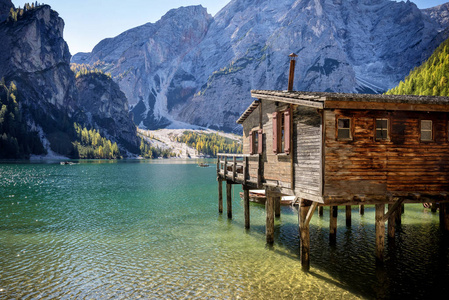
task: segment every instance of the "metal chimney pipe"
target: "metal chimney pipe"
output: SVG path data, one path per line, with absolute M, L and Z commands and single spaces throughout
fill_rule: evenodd
M 294 75 L 296 62 L 296 58 L 299 56 L 294 53 L 292 53 L 289 55 L 290 59 L 290 66 L 288 84 L 288 90 L 289 92 L 293 91 Z

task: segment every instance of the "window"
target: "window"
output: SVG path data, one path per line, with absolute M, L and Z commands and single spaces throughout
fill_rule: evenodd
M 250 154 L 256 154 L 254 153 L 262 154 L 263 150 L 263 130 L 261 129 L 257 130 L 255 130 L 251 131 L 249 135 L 250 141 Z
M 284 153 L 289 154 L 291 151 L 291 112 L 290 108 L 281 112 L 277 112 L 273 113 L 273 153 Z
M 376 140 L 387 140 L 389 139 L 388 132 L 389 134 L 388 126 L 389 120 L 387 119 L 376 119 Z
M 432 141 L 433 139 L 432 121 L 430 120 L 421 120 L 421 141 Z
M 338 118 L 337 123 L 337 138 L 340 140 L 348 140 L 352 139 L 351 132 L 351 119 L 349 118 Z

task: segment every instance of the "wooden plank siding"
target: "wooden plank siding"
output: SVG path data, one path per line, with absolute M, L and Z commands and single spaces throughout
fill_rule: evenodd
M 294 168 L 295 192 L 299 197 L 312 200 L 322 196 L 322 173 L 321 169 L 322 149 L 322 120 L 321 116 L 316 109 L 300 106 L 294 110 L 293 142 L 294 152 Z M 308 195 L 316 196 L 311 199 Z
M 373 196 L 380 196 L 389 194 L 406 196 L 410 193 L 437 194 L 449 191 L 449 158 L 448 125 L 447 113 L 433 112 L 428 112 L 364 110 L 336 110 L 324 110 L 325 136 L 325 196 L 328 200 L 335 199 L 344 199 L 349 200 L 356 195 Z M 353 139 L 349 141 L 341 141 L 337 139 L 336 120 L 339 116 L 352 118 L 351 128 Z M 389 139 L 380 141 L 375 139 L 375 118 L 385 118 L 389 120 Z M 432 120 L 433 126 L 433 141 L 422 142 L 420 136 L 420 120 Z
M 289 105 L 287 104 L 281 103 L 277 105 L 272 101 L 261 101 L 262 113 L 262 121 L 264 137 L 263 168 L 263 176 L 265 180 L 275 182 L 279 187 L 292 188 L 292 161 L 291 156 L 284 153 L 273 153 L 273 112 L 280 112 L 286 110 Z

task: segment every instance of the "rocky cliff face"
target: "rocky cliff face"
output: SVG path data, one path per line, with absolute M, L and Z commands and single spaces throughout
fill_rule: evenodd
M 250 89 L 287 89 L 288 56 L 292 51 L 299 55 L 295 77 L 295 90 L 311 91 L 356 92 L 372 93 L 382 92 L 395 85 L 414 67 L 424 61 L 447 36 L 444 7 L 421 11 L 411 2 L 398 2 L 387 0 L 280 0 L 275 2 L 267 0 L 233 0 L 212 19 L 202 7 L 189 7 L 171 11 L 157 23 L 144 25 L 126 32 L 116 38 L 104 40 L 95 47 L 91 53 L 76 55 L 73 60 L 79 63 L 94 63 L 102 60 L 105 69 L 111 73 L 127 96 L 139 126 L 148 128 L 163 127 L 175 121 L 179 121 L 229 131 L 240 131 L 235 121 L 251 101 L 249 94 Z
M 136 127 L 133 122 L 129 112 L 127 98 L 116 83 L 111 78 L 103 74 L 94 73 L 90 74 L 77 76 L 76 85 L 79 92 L 79 103 L 80 109 L 87 113 L 87 123 L 93 127 L 101 130 L 105 134 L 108 139 L 115 140 L 121 145 L 137 154 L 138 150 L 139 141 L 137 137 Z
M 79 92 L 75 80 L 75 76 L 70 67 L 71 56 L 66 43 L 63 38 L 64 21 L 47 5 L 21 12 L 16 20 L 8 19 L 0 23 L 0 78 L 4 78 L 6 83 L 14 82 L 17 88 L 20 105 L 30 129 L 40 132 L 44 145 L 49 145 L 49 149 L 64 155 L 70 155 L 74 121 L 85 125 L 90 120 L 89 116 L 94 115 L 100 120 L 100 115 L 102 111 L 91 114 L 79 97 Z M 109 99 L 101 98 L 105 101 L 111 100 L 110 109 L 105 111 L 105 118 L 109 118 L 113 124 L 108 124 L 107 128 L 98 128 L 102 132 L 109 133 L 111 126 L 115 126 L 119 140 L 123 139 L 135 149 L 138 145 L 135 136 L 131 137 L 127 135 L 131 129 L 126 126 L 121 127 L 124 123 L 123 118 L 129 118 L 128 112 L 122 103 L 119 109 L 113 110 L 117 101 L 113 97 Z M 101 97 L 114 89 L 106 85 L 102 85 L 96 89 Z M 8 6 L 7 0 L 0 2 L 0 8 Z M 85 90 L 80 89 L 81 95 L 86 96 Z M 95 98 L 93 94 L 87 94 Z M 84 97 L 83 101 L 88 101 Z M 123 127 L 123 132 L 119 131 Z

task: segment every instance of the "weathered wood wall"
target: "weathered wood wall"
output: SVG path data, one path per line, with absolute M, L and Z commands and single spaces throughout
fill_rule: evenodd
M 277 105 L 272 101 L 262 101 L 262 118 L 264 137 L 264 157 L 263 155 L 264 168 L 263 172 L 264 178 L 267 182 L 276 182 L 281 187 L 288 188 L 288 189 L 292 188 L 292 160 L 291 155 L 280 153 L 277 154 L 273 152 L 273 113 L 277 111 L 283 111 L 287 109 L 289 105 L 281 103 Z
M 411 193 L 436 194 L 449 191 L 449 161 L 448 118 L 447 113 L 429 112 L 373 111 L 339 110 L 324 110 L 325 130 L 325 189 L 324 194 L 328 198 L 328 202 L 337 199 L 352 199 L 353 195 L 373 196 L 384 196 L 388 193 L 395 195 L 407 195 Z M 353 139 L 349 141 L 337 141 L 336 120 L 338 116 L 348 117 L 352 119 L 352 131 Z M 383 141 L 375 141 L 375 118 L 389 118 L 390 139 Z M 433 128 L 434 140 L 429 142 L 420 142 L 420 123 L 421 119 L 433 121 Z
M 294 124 L 293 129 L 294 165 L 295 194 L 299 197 L 310 200 L 315 200 L 322 197 L 322 173 L 321 169 L 322 153 L 322 118 L 315 108 L 311 108 L 299 106 L 294 110 L 293 119 Z
M 262 101 L 259 107 L 249 115 L 243 123 L 243 153 L 248 154 L 250 153 L 250 140 L 249 135 L 251 131 L 259 128 L 259 121 L 261 116 L 261 120 L 263 132 L 263 137 L 258 140 L 263 142 L 262 167 L 262 173 L 265 181 L 277 184 L 281 187 L 288 188 L 292 188 L 292 160 L 291 155 L 283 154 L 281 153 L 277 154 L 273 152 L 273 118 L 272 114 L 276 111 L 283 111 L 289 106 L 285 104 L 276 105 L 276 103 L 272 101 Z M 257 171 L 256 165 L 252 164 L 249 169 L 251 177 L 255 176 Z M 262 114 L 258 113 L 261 108 Z

